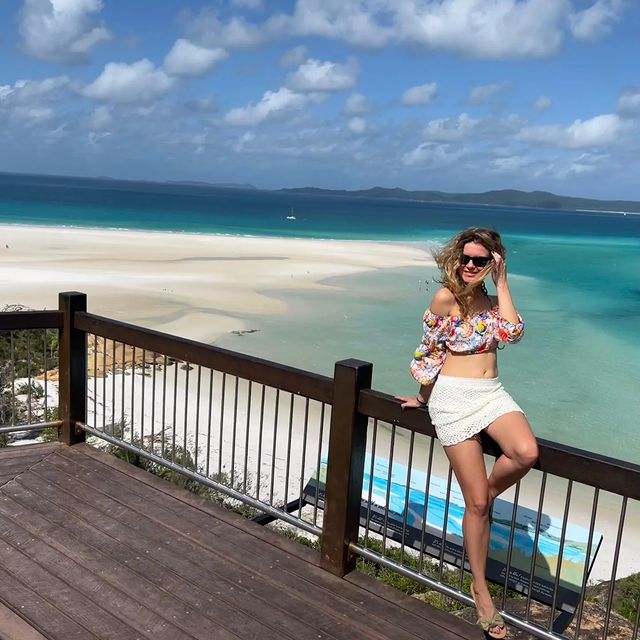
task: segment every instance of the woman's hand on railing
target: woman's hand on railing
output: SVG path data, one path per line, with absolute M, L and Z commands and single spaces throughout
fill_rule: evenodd
M 427 403 L 422 401 L 416 396 L 395 396 L 395 399 L 401 402 L 401 410 L 409 409 L 426 408 Z

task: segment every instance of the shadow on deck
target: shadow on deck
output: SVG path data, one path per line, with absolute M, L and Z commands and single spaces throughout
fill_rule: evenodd
M 355 572 L 341 579 L 319 568 L 319 554 L 83 443 L 72 447 L 54 443 L 0 449 L 0 640 L 185 639 L 279 638 L 352 640 L 357 639 L 451 639 L 483 637 L 478 628 Z

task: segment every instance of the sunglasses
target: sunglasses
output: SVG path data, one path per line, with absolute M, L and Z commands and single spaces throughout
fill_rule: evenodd
M 462 266 L 466 266 L 470 260 L 474 266 L 478 268 L 484 268 L 492 259 L 491 257 L 475 256 L 470 256 L 463 253 L 461 262 Z

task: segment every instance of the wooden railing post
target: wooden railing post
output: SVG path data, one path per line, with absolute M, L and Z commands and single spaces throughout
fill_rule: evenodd
M 325 491 L 325 498 L 321 547 L 321 566 L 335 575 L 342 576 L 354 570 L 356 558 L 349 553 L 349 544 L 357 541 L 358 537 L 368 418 L 358 413 L 358 401 L 360 389 L 370 389 L 372 377 L 372 364 L 357 360 L 349 359 L 335 363 L 334 385 Z
M 85 434 L 83 430 L 76 427 L 76 421 L 86 422 L 87 400 L 86 396 L 87 364 L 87 341 L 85 332 L 74 329 L 74 313 L 87 310 L 87 303 L 86 294 L 75 292 L 61 292 L 59 296 L 59 310 L 64 312 L 63 326 L 60 331 L 59 348 L 59 412 L 62 425 L 59 440 L 70 446 L 85 440 Z

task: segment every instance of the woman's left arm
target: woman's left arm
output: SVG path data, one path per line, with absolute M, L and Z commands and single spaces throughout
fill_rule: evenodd
M 506 261 L 496 252 L 492 252 L 493 260 L 492 278 L 496 287 L 498 300 L 498 307 L 501 318 L 514 325 L 520 323 L 521 319 L 516 311 L 508 285 L 507 280 L 507 276 Z

